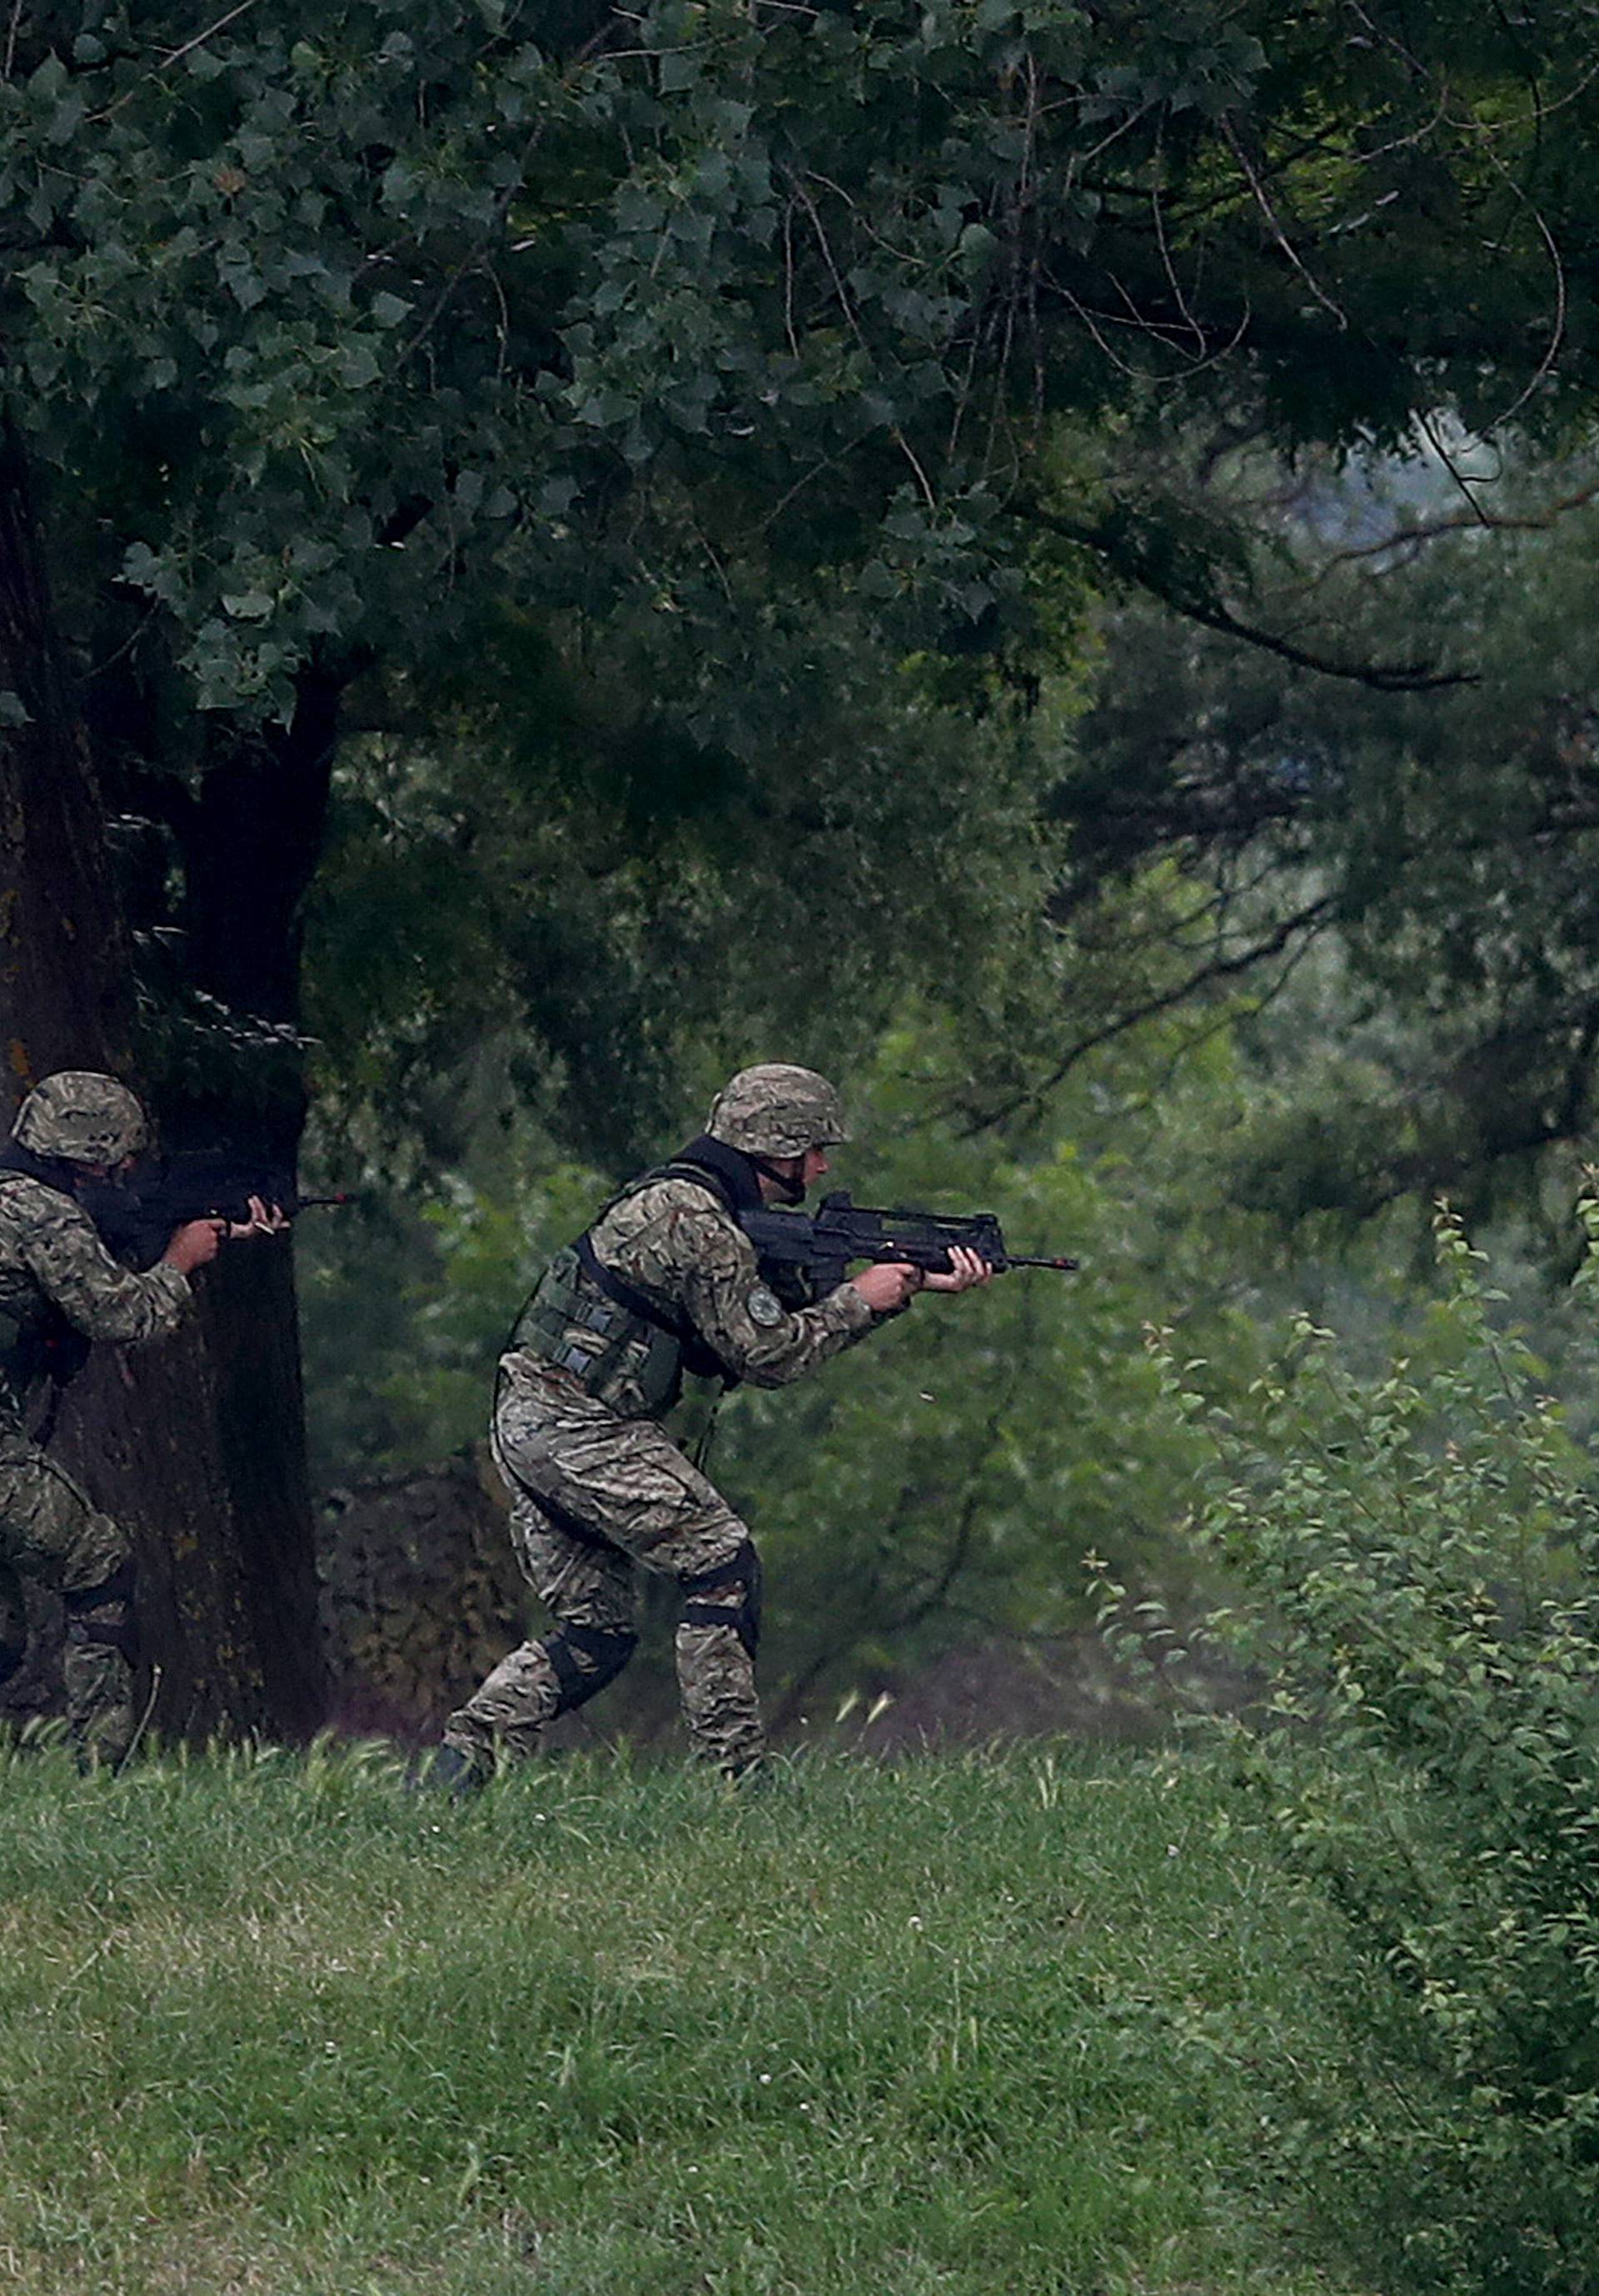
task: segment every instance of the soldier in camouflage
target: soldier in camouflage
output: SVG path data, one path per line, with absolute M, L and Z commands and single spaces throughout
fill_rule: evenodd
M 62 1355 L 78 1357 L 95 1339 L 139 1343 L 170 1332 L 188 1306 L 191 1274 L 215 1256 L 228 1226 L 201 1219 L 177 1229 L 154 1267 L 136 1275 L 111 1257 L 75 1193 L 83 1180 L 112 1178 L 144 1145 L 147 1128 L 140 1103 L 114 1078 L 68 1070 L 46 1078 L 25 1097 L 0 1164 L 0 1683 L 17 1671 L 26 1652 L 26 1614 L 19 1573 L 36 1575 L 61 1590 L 68 1619 L 63 1668 L 69 1723 L 86 1764 L 116 1764 L 127 1752 L 133 1732 L 135 1561 L 127 1538 L 30 1436 L 27 1422 L 30 1391 Z M 258 1204 L 250 1226 L 268 1233 L 275 1221 Z
M 737 1213 L 768 1204 L 798 1204 L 827 1168 L 826 1149 L 848 1138 L 837 1093 L 813 1070 L 782 1063 L 742 1070 L 715 1100 L 704 1132 L 668 1164 L 644 1174 L 608 1203 L 587 1232 L 551 1263 L 518 1321 L 499 1369 L 490 1444 L 512 1498 L 512 1536 L 522 1571 L 556 1622 L 554 1631 L 513 1651 L 449 1720 L 430 1775 L 459 1792 L 483 1782 L 497 1758 L 531 1754 L 547 1721 L 586 1702 L 619 1674 L 636 1649 L 635 1584 L 639 1567 L 671 1577 L 683 1596 L 675 1647 L 683 1710 L 693 1747 L 729 1777 L 749 1770 L 764 1751 L 753 1667 L 759 1624 L 760 1565 L 745 1523 L 658 1423 L 678 1398 L 684 1373 L 776 1388 L 819 1366 L 902 1309 L 918 1289 L 955 1292 L 988 1281 L 990 1271 L 974 1252 L 956 1250 L 951 1273 L 931 1275 L 901 1264 L 870 1266 L 810 1305 L 786 1305 L 766 1283 Z

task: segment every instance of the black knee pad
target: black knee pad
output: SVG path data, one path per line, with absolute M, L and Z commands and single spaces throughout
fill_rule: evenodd
M 754 1543 L 746 1539 L 726 1562 L 679 1582 L 687 1599 L 680 1615 L 685 1624 L 734 1628 L 751 1660 L 755 1657 L 759 1639 L 763 1570 Z M 724 1588 L 738 1588 L 740 1598 L 736 1603 L 713 1603 L 702 1598 Z
M 63 1597 L 68 1640 L 78 1645 L 103 1645 L 117 1648 L 130 1664 L 136 1664 L 138 1654 L 136 1627 L 132 1610 L 138 1572 L 134 1558 L 127 1554 L 106 1579 L 94 1586 L 69 1592 Z
M 0 1641 L 0 1688 L 11 1680 L 21 1668 L 27 1653 L 27 1644 Z
M 636 1649 L 637 1635 L 628 1628 L 604 1629 L 568 1623 L 541 1644 L 557 1677 L 560 1690 L 556 1713 L 569 1712 L 590 1701 L 624 1669 Z

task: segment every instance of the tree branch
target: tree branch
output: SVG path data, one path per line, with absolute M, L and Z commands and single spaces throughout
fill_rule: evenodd
M 1128 1008 L 1072 1043 L 1046 1078 L 981 1116 L 972 1119 L 966 1136 L 975 1136 L 1005 1123 L 1029 1103 L 1037 1103 L 1063 1081 L 1070 1070 L 1093 1051 L 1187 1001 L 1201 989 L 1240 975 L 1273 956 L 1283 954 L 1296 936 L 1311 934 L 1329 918 L 1335 906 L 1334 897 L 1326 894 L 1280 921 L 1269 934 L 1248 947 L 1227 955 L 1214 955 L 1192 969 L 1180 981 Z
M 1049 511 L 1035 502 L 1021 501 L 1010 504 L 1011 515 L 1075 544 L 1102 560 L 1118 576 L 1156 598 L 1183 618 L 1275 655 L 1296 667 L 1389 693 L 1414 693 L 1444 690 L 1479 682 L 1475 672 L 1442 670 L 1427 662 L 1353 662 L 1322 655 L 1240 618 L 1217 598 L 1197 596 L 1160 573 L 1128 536 L 1113 531 L 1107 523 L 1083 523 Z

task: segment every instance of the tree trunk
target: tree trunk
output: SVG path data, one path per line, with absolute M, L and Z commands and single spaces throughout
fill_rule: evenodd
M 105 841 L 103 819 L 82 719 L 76 708 L 54 619 L 21 446 L 9 420 L 0 415 L 0 1028 L 10 1108 L 41 1075 L 63 1067 L 126 1068 L 131 1054 L 133 1002 Z
M 197 1303 L 177 1334 L 144 1349 L 97 1347 L 88 1372 L 68 1390 L 52 1447 L 104 1509 L 129 1527 L 140 1552 L 140 1626 L 152 1666 L 152 1726 L 162 1736 L 201 1739 L 215 1734 L 303 1738 L 324 1719 L 325 1698 L 308 1492 L 304 1463 L 291 1272 L 288 1243 L 253 1242 L 228 1249 L 196 1279 Z
M 342 681 L 336 674 L 306 673 L 291 722 L 217 745 L 193 802 L 176 822 L 184 865 L 186 981 L 224 1012 L 226 1024 L 267 1047 L 242 1062 L 222 1058 L 167 1095 L 162 1117 L 174 1144 L 255 1151 L 293 1168 L 305 1119 L 303 1066 L 298 1038 L 302 910 L 323 843 Z M 323 1719 L 328 1693 L 321 1641 L 291 1246 L 285 1241 L 226 1250 L 209 1274 L 206 1353 L 234 1544 L 232 1570 L 252 1630 L 248 1643 L 267 1710 L 281 1726 L 304 1733 Z M 226 1685 L 193 1685 L 193 1711 L 203 1715 Z
M 153 1669 L 155 1727 L 172 1735 L 248 1731 L 300 1736 L 322 1719 L 324 1691 L 288 1244 L 252 1244 L 227 1251 L 196 1280 L 197 1305 L 176 1336 L 142 1350 L 102 1346 L 66 1397 L 53 1447 L 100 1505 L 127 1526 L 140 1556 L 140 1618 Z M 0 814 L 4 873 L 0 883 L 0 1039 L 6 1054 L 9 1106 L 39 1077 L 63 1067 L 110 1069 L 133 1080 L 134 999 L 95 773 L 51 592 L 25 455 L 12 429 L 0 429 L 0 691 L 17 694 L 20 706 L 0 703 Z

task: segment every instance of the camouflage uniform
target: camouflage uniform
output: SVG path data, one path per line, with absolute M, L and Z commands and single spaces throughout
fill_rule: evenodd
M 187 1277 L 165 1262 L 137 1275 L 110 1257 L 88 1216 L 70 1195 L 74 1167 L 117 1164 L 141 1146 L 145 1127 L 136 1100 L 114 1080 L 78 1071 L 45 1078 L 22 1104 L 0 1176 L 0 1327 L 18 1335 L 0 1377 L 0 1681 L 17 1670 L 25 1653 L 26 1614 L 17 1572 L 36 1574 L 61 1590 L 69 1620 L 63 1665 L 69 1719 L 80 1745 L 100 1760 L 119 1759 L 131 1739 L 134 1561 L 127 1537 L 27 1433 L 27 1357 L 56 1314 L 83 1339 L 139 1342 L 172 1331 L 191 1297 Z
M 637 1565 L 674 1578 L 685 1597 L 675 1651 L 684 1715 L 695 1750 L 734 1775 L 758 1759 L 764 1742 L 753 1668 L 759 1619 L 759 1562 L 745 1523 L 657 1423 L 676 1392 L 659 1376 L 660 1331 L 605 1314 L 605 1301 L 574 1277 L 554 1326 L 537 1326 L 545 1277 L 501 1362 L 490 1442 L 512 1497 L 512 1534 L 523 1574 L 558 1621 L 555 1632 L 513 1651 L 446 1726 L 445 1745 L 480 1771 L 498 1749 L 518 1757 L 534 1751 L 545 1722 L 589 1699 L 621 1670 L 636 1648 L 635 1583 Z M 687 1333 L 690 1369 L 704 1347 L 727 1375 L 767 1388 L 785 1384 L 827 1361 L 882 1320 L 849 1283 L 809 1307 L 786 1308 L 764 1282 L 752 1248 L 714 1177 L 685 1169 L 685 1160 L 708 1154 L 730 1185 L 757 1204 L 761 1155 L 792 1155 L 844 1136 L 834 1097 L 812 1072 L 770 1066 L 741 1073 L 713 1107 L 707 1134 L 661 1175 L 647 1175 L 605 1209 L 586 1239 L 601 1267 L 652 1303 Z M 820 1087 L 826 1101 L 807 1100 L 795 1078 Z M 537 1345 L 516 1345 L 532 1315 Z M 775 1119 L 799 1095 L 790 1130 Z

